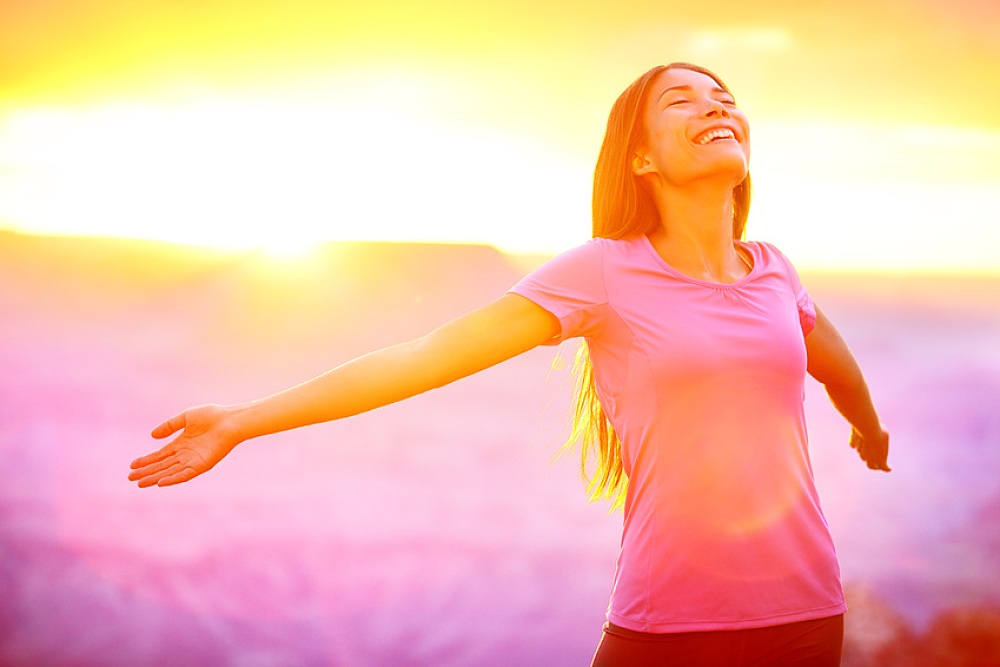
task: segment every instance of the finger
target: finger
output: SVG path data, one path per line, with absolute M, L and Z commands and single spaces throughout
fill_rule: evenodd
M 190 480 L 197 476 L 198 473 L 192 468 L 188 467 L 184 467 L 179 471 L 164 477 L 160 477 L 157 483 L 158 486 L 162 487 L 169 486 L 185 482 Z
M 133 465 L 136 469 L 129 474 L 129 479 L 133 481 L 151 475 L 161 472 L 177 464 L 177 460 L 170 458 L 166 458 L 153 461 L 145 465 L 137 466 Z
M 172 452 L 168 445 L 144 456 L 137 458 L 130 464 L 130 468 L 135 469 L 139 469 L 156 463 L 165 460 Z
M 868 468 L 872 470 L 882 470 L 880 471 L 890 472 L 891 470 L 887 463 L 887 455 L 870 455 L 865 459 Z
M 863 440 L 860 435 L 856 431 L 852 431 L 849 441 L 851 448 L 856 450 L 860 453 Z
M 886 472 L 891 472 L 891 468 L 888 464 L 888 459 L 890 444 L 888 436 L 886 438 L 881 449 L 881 453 L 880 457 L 881 467 L 880 469 Z
M 139 457 L 127 466 L 134 470 L 138 470 L 147 466 L 163 460 L 166 456 L 168 454 L 161 449 Z
M 184 469 L 184 466 L 177 462 L 175 462 L 166 469 L 144 475 L 137 480 L 139 488 L 146 488 L 160 485 L 160 481 L 166 477 L 169 477 Z
M 158 439 L 165 438 L 186 426 L 186 412 L 182 412 L 155 427 L 151 432 L 152 437 Z
M 888 443 L 881 443 L 877 446 L 871 446 L 869 456 L 873 464 L 872 469 L 890 472 L 891 470 L 888 464 Z
M 158 481 L 159 477 L 145 477 L 137 480 L 137 486 L 140 488 L 147 488 L 156 485 Z

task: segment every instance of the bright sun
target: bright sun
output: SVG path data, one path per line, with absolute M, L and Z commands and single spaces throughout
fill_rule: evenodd
M 485 242 L 513 249 L 551 237 L 553 246 L 566 247 L 566 230 L 586 229 L 589 173 L 542 146 L 486 126 L 465 124 L 414 103 L 428 94 L 393 84 L 390 99 L 364 91 L 346 99 L 298 99 L 287 96 L 187 100 L 183 102 L 118 102 L 80 109 L 29 109 L 16 114 L 0 127 L 0 161 L 10 167 L 0 172 L 0 220 L 36 232 L 150 238 L 239 250 L 263 247 L 280 256 L 300 256 L 317 242 L 329 240 L 416 240 L 446 242 Z M 400 95 L 412 103 L 399 105 Z
M 316 82 L 307 92 L 282 90 L 95 103 L 81 107 L 23 108 L 0 119 L 0 225 L 29 233 L 144 238 L 242 251 L 258 249 L 276 260 L 301 261 L 319 242 L 367 240 L 490 244 L 511 252 L 555 253 L 587 240 L 593 158 L 554 147 L 544 138 L 469 111 L 456 88 L 402 75 L 396 78 L 354 76 L 326 87 Z M 994 132 L 948 128 L 820 122 L 801 124 L 783 122 L 755 124 L 755 202 L 751 209 L 750 236 L 774 241 L 804 266 L 905 270 L 913 267 L 996 268 L 997 226 L 982 228 L 983 212 L 998 210 L 1000 135 Z
M 262 241 L 258 246 L 268 257 L 281 261 L 295 261 L 308 258 L 315 252 L 319 243 L 319 239 L 307 237 L 277 237 Z

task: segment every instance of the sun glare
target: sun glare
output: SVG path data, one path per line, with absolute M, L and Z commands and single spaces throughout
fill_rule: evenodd
M 1000 207 L 1000 133 L 953 127 L 834 122 L 788 123 L 757 123 L 754 132 L 754 197 L 748 229 L 750 236 L 774 241 L 803 267 L 888 272 L 939 271 L 970 273 L 995 273 L 999 267 L 994 250 L 1000 242 L 1000 228 L 981 223 Z
M 566 247 L 567 230 L 586 229 L 588 174 L 544 146 L 484 125 L 474 126 L 419 107 L 421 93 L 396 82 L 388 90 L 354 92 L 354 97 L 297 100 L 290 96 L 198 99 L 180 103 L 118 102 L 78 109 L 24 109 L 0 126 L 0 181 L 0 221 L 32 232 L 149 238 L 233 249 L 267 248 L 275 255 L 296 255 L 324 240 L 404 240 L 487 243 L 509 248 L 538 246 L 539 241 Z M 400 95 L 413 103 L 399 105 Z
M 263 241 L 258 247 L 268 258 L 282 262 L 294 262 L 310 258 L 318 249 L 320 242 L 313 238 L 295 237 L 276 237 Z
M 0 225 L 29 233 L 145 238 L 238 251 L 262 250 L 271 258 L 295 261 L 324 241 L 406 241 L 489 244 L 513 252 L 556 253 L 588 238 L 592 160 L 559 150 L 544 139 L 471 114 L 455 100 L 455 88 L 398 73 L 391 76 L 347 76 L 319 85 L 250 94 L 175 96 L 57 108 L 23 108 L 0 119 Z M 991 251 L 1000 240 L 996 226 L 982 226 L 983 215 L 1000 207 L 1000 132 L 944 127 L 817 121 L 804 123 L 758 121 L 754 127 L 755 197 L 748 234 L 777 243 L 803 266 L 904 271 L 920 269 L 997 271 Z

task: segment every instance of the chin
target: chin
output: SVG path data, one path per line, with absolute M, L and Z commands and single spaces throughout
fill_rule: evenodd
M 734 156 L 730 159 L 726 160 L 720 160 L 714 163 L 704 176 L 708 177 L 725 178 L 732 182 L 732 186 L 734 187 L 743 181 L 749 173 L 749 166 L 746 160 Z

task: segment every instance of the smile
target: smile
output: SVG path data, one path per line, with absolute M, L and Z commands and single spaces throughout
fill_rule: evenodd
M 728 139 L 735 140 L 735 135 L 733 131 L 727 128 L 716 128 L 708 131 L 696 138 L 695 143 L 699 145 L 705 145 L 714 141 Z

